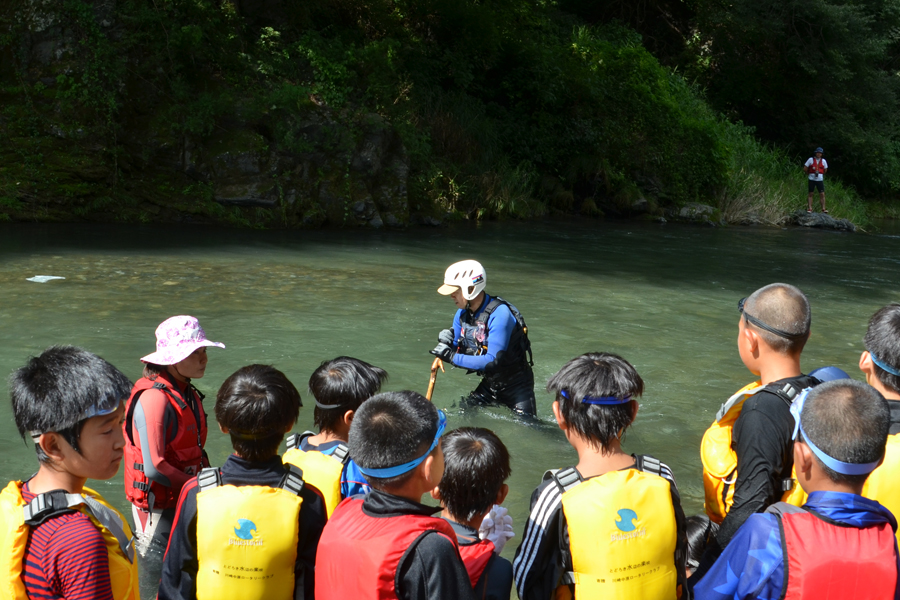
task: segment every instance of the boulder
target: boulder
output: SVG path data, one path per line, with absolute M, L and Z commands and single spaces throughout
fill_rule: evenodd
M 847 219 L 836 219 L 829 214 L 818 212 L 809 213 L 801 209 L 794 213 L 792 219 L 795 224 L 802 227 L 825 229 L 840 231 L 855 232 L 857 226 Z

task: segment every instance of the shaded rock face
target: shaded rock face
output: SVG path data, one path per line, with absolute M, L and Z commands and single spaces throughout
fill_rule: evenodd
M 709 205 L 697 203 L 688 203 L 681 207 L 667 210 L 665 216 L 673 220 L 691 222 L 702 223 L 710 225 L 714 225 L 721 222 L 721 215 L 718 209 Z
M 850 221 L 846 219 L 836 219 L 828 214 L 818 212 L 808 213 L 804 210 L 799 210 L 793 214 L 793 221 L 797 226 L 852 232 L 856 232 L 856 226 Z
M 195 184 L 221 206 L 269 209 L 280 224 L 287 226 L 401 227 L 409 223 L 408 188 L 410 161 L 401 139 L 391 124 L 378 114 L 334 109 L 312 100 L 287 110 L 274 107 L 263 115 L 236 104 L 229 116 L 217 118 L 209 136 L 189 135 L 170 121 L 171 101 L 143 79 L 134 77 L 123 84 L 122 91 L 129 99 L 118 111 L 117 137 L 96 135 L 53 116 L 60 112 L 51 95 L 42 107 L 49 116 L 47 133 L 55 139 L 59 155 L 90 156 L 94 161 L 69 160 L 72 180 L 110 187 L 118 172 L 120 183 L 129 178 L 136 183 L 145 213 L 157 214 L 160 206 L 167 208 L 166 217 L 179 218 L 170 211 L 196 212 L 191 206 L 174 208 L 170 196 Z M 18 54 L 25 79 L 54 89 L 58 76 L 79 72 L 79 32 L 68 23 L 58 0 L 20 0 L 23 8 L 17 16 L 25 24 Z M 103 35 L 114 41 L 123 25 L 117 18 L 117 0 L 87 0 Z M 240 0 L 241 11 L 264 15 L 268 9 L 277 10 L 285 0 Z M 0 76 L 7 77 L 4 67 L 0 66 Z M 106 157 L 116 154 L 116 163 Z
M 319 107 L 303 115 L 292 115 L 293 129 L 300 142 L 289 148 L 278 144 L 264 127 L 251 128 L 248 124 L 237 124 L 207 140 L 192 143 L 182 154 L 182 168 L 189 176 L 212 186 L 214 198 L 219 204 L 278 208 L 292 220 L 308 225 L 369 226 L 377 228 L 385 225 L 395 227 L 407 224 L 409 217 L 407 187 L 409 161 L 405 150 L 395 131 L 378 115 L 366 115 L 349 122 L 340 120 L 333 112 Z

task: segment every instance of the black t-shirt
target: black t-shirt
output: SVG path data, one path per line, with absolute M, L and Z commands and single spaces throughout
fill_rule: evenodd
M 764 511 L 768 506 L 780 500 L 783 493 L 782 481 L 791 478 L 793 466 L 793 437 L 794 419 L 790 412 L 790 402 L 773 392 L 764 390 L 749 397 L 744 403 L 740 415 L 734 424 L 732 446 L 737 456 L 737 476 L 732 506 L 721 525 L 716 539 L 719 550 L 724 548 L 737 530 L 750 515 Z M 785 378 L 772 383 L 790 383 L 800 390 L 816 383 L 812 378 L 802 375 L 798 377 Z

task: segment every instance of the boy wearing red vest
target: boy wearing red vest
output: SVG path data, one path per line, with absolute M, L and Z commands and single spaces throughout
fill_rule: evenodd
M 860 496 L 866 478 L 883 460 L 890 421 L 890 410 L 885 399 L 872 387 L 857 381 L 841 379 L 819 385 L 794 402 L 791 409 L 795 419 L 793 456 L 799 483 L 810 496 L 802 509 L 779 502 L 762 514 L 751 515 L 738 531 L 712 568 L 697 582 L 691 581 L 695 597 L 701 600 L 774 598 L 787 599 L 846 598 L 889 599 L 897 597 L 898 556 L 894 534 L 898 524 L 893 515 L 877 502 Z
M 363 403 L 353 419 L 349 435 L 349 450 L 373 490 L 364 497 L 347 498 L 337 507 L 324 529 L 319 545 L 316 563 L 315 596 L 317 600 L 434 599 L 473 599 L 473 591 L 465 567 L 460 559 L 454 531 L 446 521 L 432 515 L 441 509 L 420 504 L 421 496 L 439 485 L 444 469 L 440 440 L 446 426 L 446 416 L 417 392 L 404 391 L 379 394 Z
M 513 536 L 512 521 L 502 504 L 510 488 L 504 483 L 511 473 L 509 453 L 502 441 L 489 429 L 464 427 L 452 431 L 445 435 L 441 444 L 446 468 L 440 485 L 431 492 L 432 497 L 440 501 L 443 508 L 441 515 L 455 531 L 461 555 L 477 598 L 485 600 L 509 600 L 513 579 L 511 563 L 500 555 L 507 540 Z

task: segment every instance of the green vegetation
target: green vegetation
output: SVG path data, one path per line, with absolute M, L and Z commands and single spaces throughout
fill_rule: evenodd
M 531 217 L 546 214 L 627 215 L 646 210 L 658 214 L 689 202 L 713 203 L 726 221 L 780 223 L 805 203 L 805 182 L 799 168 L 813 146 L 824 144 L 833 167 L 827 181 L 831 213 L 865 225 L 868 211 L 855 189 L 880 198 L 886 208 L 900 184 L 896 76 L 890 69 L 900 17 L 900 0 L 764 2 L 741 0 L 727 6 L 708 0 L 637 3 L 578 0 L 362 0 L 261 1 L 257 0 L 64 0 L 50 4 L 10 0 L 0 11 L 0 219 L 208 220 L 243 226 L 305 226 L 362 224 L 372 201 L 382 213 L 461 218 Z M 357 159 L 367 143 L 395 158 L 387 176 Z M 792 28 L 787 21 L 802 13 L 811 28 Z M 382 190 L 401 190 L 404 201 L 383 199 Z M 239 199 L 223 207 L 222 197 Z

